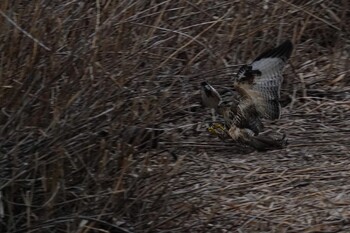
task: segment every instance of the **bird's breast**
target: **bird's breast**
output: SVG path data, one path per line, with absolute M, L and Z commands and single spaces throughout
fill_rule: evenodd
M 228 131 L 228 133 L 233 140 L 239 140 L 237 139 L 241 138 L 242 134 L 241 129 L 234 125 L 232 125 Z
M 250 139 L 254 134 L 250 129 L 244 128 L 240 128 L 234 125 L 232 125 L 228 131 L 228 133 L 233 140 L 242 141 L 249 141 Z

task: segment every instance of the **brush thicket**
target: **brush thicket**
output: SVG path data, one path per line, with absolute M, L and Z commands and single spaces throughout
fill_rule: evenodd
M 349 231 L 350 161 L 349 157 L 350 116 L 349 59 L 350 54 L 348 1 L 237 1 L 233 0 L 199 1 L 17 1 L 1 0 L 0 5 L 0 217 L 1 232 L 244 232 L 322 232 Z M 206 133 L 205 122 L 211 119 L 210 112 L 199 106 L 199 85 L 205 80 L 218 87 L 231 85 L 232 77 L 240 65 L 251 60 L 268 47 L 272 47 L 286 39 L 291 39 L 295 44 L 295 50 L 286 71 L 282 97 L 284 107 L 281 120 L 266 125 L 267 133 L 286 134 L 289 142 L 287 149 L 259 153 L 230 142 L 224 143 Z M 143 128 L 151 127 L 165 131 L 156 137 L 156 146 L 148 146 L 142 152 L 129 142 L 125 151 L 125 134 L 130 127 Z M 178 158 L 176 162 L 168 155 L 171 150 Z

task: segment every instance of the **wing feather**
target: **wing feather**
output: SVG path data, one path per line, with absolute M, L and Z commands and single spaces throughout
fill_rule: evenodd
M 288 40 L 279 46 L 273 49 L 267 51 L 258 56 L 250 65 L 244 66 L 240 69 L 237 75 L 235 86 L 244 98 L 249 98 L 253 103 L 260 117 L 270 119 L 277 119 L 280 117 L 281 107 L 279 103 L 281 85 L 283 81 L 282 73 L 287 61 L 291 54 L 293 49 L 293 44 Z

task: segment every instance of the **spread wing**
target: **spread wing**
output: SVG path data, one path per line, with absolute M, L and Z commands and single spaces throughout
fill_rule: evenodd
M 286 63 L 292 53 L 293 45 L 289 40 L 276 47 L 263 53 L 259 56 L 250 64 L 241 67 L 237 74 L 234 84 L 235 89 L 239 94 L 239 99 L 230 97 L 232 101 L 225 101 L 215 89 L 206 83 L 202 83 L 202 100 L 206 106 L 214 108 L 224 117 L 226 125 L 229 129 L 233 124 L 234 127 L 250 129 L 256 135 L 262 130 L 263 126 L 260 118 L 277 119 L 280 117 L 280 106 L 279 102 L 280 94 L 280 88 L 283 80 L 282 73 Z
M 238 72 L 235 81 L 235 88 L 240 93 L 242 100 L 239 106 L 240 111 L 243 118 L 249 118 L 242 121 L 249 122 L 247 127 L 252 129 L 253 122 L 258 122 L 259 118 L 278 119 L 280 116 L 281 107 L 279 102 L 281 85 L 283 80 L 282 73 L 287 61 L 291 55 L 293 48 L 291 41 L 287 40 L 276 48 L 266 51 L 259 56 L 249 65 L 242 66 Z

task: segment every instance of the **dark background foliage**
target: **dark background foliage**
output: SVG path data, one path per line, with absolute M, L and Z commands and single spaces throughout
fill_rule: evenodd
M 350 115 L 349 61 L 350 51 L 350 6 L 348 1 L 295 1 L 291 0 L 249 1 L 222 0 L 212 1 L 109 1 L 105 0 L 87 1 L 16 1 L 2 0 L 0 4 L 0 225 L 1 232 L 320 232 L 349 231 L 350 207 L 349 157 Z M 211 119 L 210 111 L 199 107 L 199 84 L 205 79 L 217 87 L 229 86 L 238 66 L 251 60 L 261 52 L 276 45 L 286 39 L 292 40 L 296 47 L 286 70 L 281 99 L 284 108 L 281 120 L 272 123 L 266 122 L 267 133 L 287 134 L 289 145 L 286 149 L 262 153 L 258 153 L 231 142 L 222 142 L 207 134 L 205 123 Z M 126 142 L 134 142 L 139 147 L 132 147 Z M 158 133 L 148 128 L 163 130 Z

